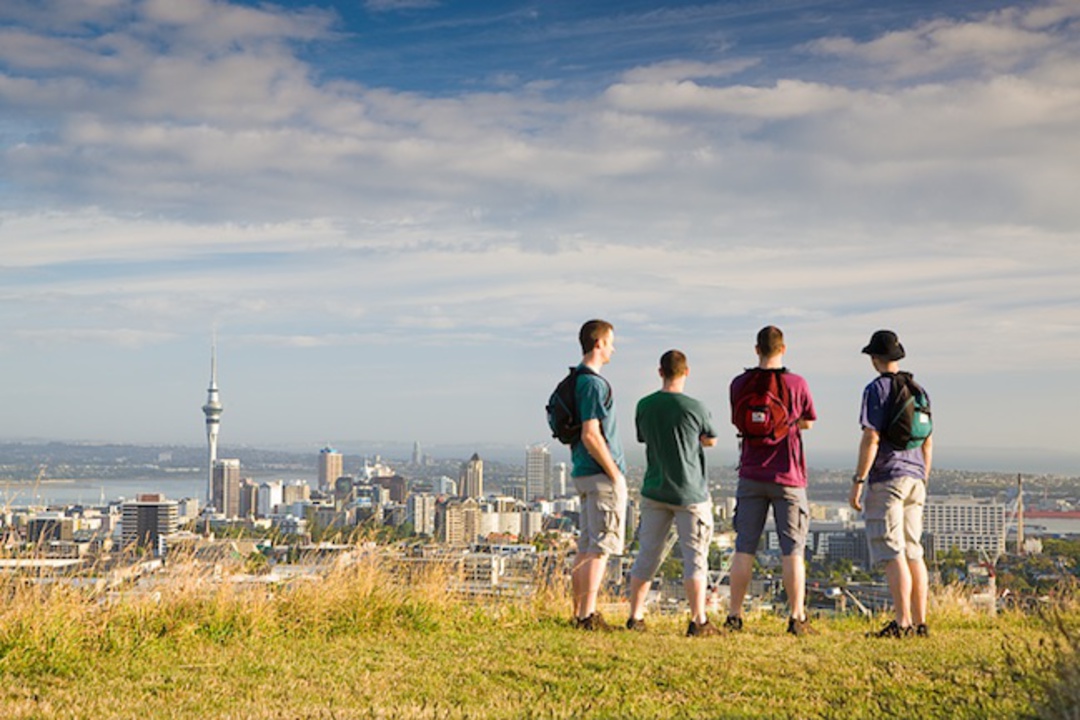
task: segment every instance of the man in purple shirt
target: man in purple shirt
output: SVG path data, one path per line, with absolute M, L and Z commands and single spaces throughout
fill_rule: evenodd
M 773 437 L 741 437 L 740 458 L 735 515 L 736 549 L 731 568 L 731 597 L 729 614 L 725 622 L 725 629 L 735 631 L 742 630 L 742 607 L 752 575 L 753 563 L 769 509 L 772 509 L 781 548 L 783 582 L 790 610 L 787 632 L 800 636 L 810 631 L 805 608 L 805 546 L 809 523 L 805 458 L 801 438 L 801 431 L 810 429 L 817 417 L 808 385 L 802 377 L 786 371 L 782 363 L 786 347 L 781 329 L 769 325 L 759 331 L 755 348 L 758 359 L 757 367 L 749 369 L 732 381 L 730 391 L 733 424 L 741 425 L 736 415 L 744 407 L 747 396 L 766 379 L 765 373 L 776 373 L 780 398 L 787 407 L 778 411 L 782 424 Z
M 921 540 L 926 488 L 932 462 L 932 435 L 926 437 L 920 446 L 903 450 L 884 439 L 889 423 L 887 412 L 893 383 L 897 381 L 900 359 L 905 358 L 905 351 L 894 332 L 879 329 L 862 352 L 869 355 L 873 366 L 880 375 L 864 389 L 860 417 L 862 432 L 857 465 L 849 500 L 851 507 L 860 512 L 863 508 L 863 490 L 867 485 L 865 519 L 872 563 L 883 563 L 894 607 L 894 619 L 872 636 L 897 638 L 913 634 L 920 636 L 928 635 L 926 622 L 928 579 Z

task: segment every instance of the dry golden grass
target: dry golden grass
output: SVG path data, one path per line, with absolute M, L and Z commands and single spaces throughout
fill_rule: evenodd
M 1011 613 L 994 618 L 975 612 L 955 588 L 936 594 L 929 640 L 877 641 L 862 637 L 873 626 L 856 617 L 817 621 L 818 635 L 799 639 L 785 635 L 783 619 L 762 614 L 749 619 L 744 634 L 700 641 L 683 638 L 684 619 L 651 617 L 649 633 L 586 634 L 566 624 L 569 607 L 563 574 L 544 571 L 541 576 L 556 578 L 525 599 L 475 599 L 449 590 L 456 569 L 450 564 L 409 565 L 373 549 L 358 549 L 353 562 L 333 567 L 321 581 L 300 580 L 271 584 L 229 582 L 244 564 L 205 566 L 188 559 L 172 561 L 163 577 L 113 594 L 60 583 L 32 584 L 8 576 L 0 581 L 0 718 L 383 718 L 806 717 L 845 718 L 901 716 L 951 718 L 1061 716 L 1076 670 L 1077 602 L 1062 598 L 1053 621 Z

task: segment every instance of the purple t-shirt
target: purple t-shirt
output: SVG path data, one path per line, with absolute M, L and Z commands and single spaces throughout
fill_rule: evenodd
M 816 420 L 816 414 L 808 385 L 803 377 L 786 371 L 782 377 L 789 391 L 791 403 L 789 413 L 792 423 L 787 437 L 773 445 L 742 443 L 739 470 L 740 478 L 756 481 L 769 482 L 792 487 L 803 487 L 807 486 L 805 458 L 800 433 L 795 420 Z M 748 370 L 734 379 L 730 387 L 730 400 L 732 409 L 744 385 L 750 380 L 753 370 Z
M 897 450 L 882 437 L 879 443 L 877 453 L 867 478 L 870 483 L 906 477 L 921 478 L 925 477 L 925 459 L 921 447 L 908 450 Z M 864 390 L 860 415 L 861 428 L 875 430 L 882 436 L 886 425 L 886 411 L 891 388 L 892 378 L 887 375 L 881 375 L 868 385 Z

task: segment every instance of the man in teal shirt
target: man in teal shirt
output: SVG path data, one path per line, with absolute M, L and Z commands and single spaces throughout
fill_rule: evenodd
M 627 497 L 624 458 L 618 435 L 614 402 L 610 386 L 598 373 L 610 361 L 614 352 L 614 328 L 610 323 L 598 319 L 586 322 L 578 333 L 583 355 L 581 365 L 590 372 L 580 372 L 576 381 L 576 415 L 581 423 L 581 438 L 571 446 L 572 466 L 571 476 L 580 499 L 580 530 L 577 553 L 571 573 L 575 627 L 591 631 L 609 631 L 609 627 L 597 610 L 597 602 L 609 556 L 623 554 Z
M 631 630 L 644 630 L 644 607 L 649 587 L 667 552 L 666 542 L 672 521 L 676 524 L 683 555 L 684 584 L 692 616 L 687 631 L 688 636 L 714 636 L 719 632 L 708 620 L 705 609 L 709 550 L 713 532 L 712 502 L 708 489 L 704 447 L 715 446 L 717 439 L 710 414 L 704 404 L 683 392 L 689 369 L 685 355 L 677 350 L 669 350 L 660 359 L 661 390 L 639 400 L 635 417 L 637 440 L 645 443 L 647 466 L 642 488 L 641 519 L 639 532 L 640 550 L 631 571 L 630 588 L 630 615 L 626 627 Z

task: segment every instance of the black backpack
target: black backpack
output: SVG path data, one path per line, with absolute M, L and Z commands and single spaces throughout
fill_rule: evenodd
M 892 379 L 886 414 L 886 424 L 882 435 L 892 447 L 898 450 L 908 450 L 921 447 L 933 430 L 930 402 L 925 390 L 915 382 L 912 375 L 906 372 L 883 373 Z
M 605 406 L 611 406 L 611 386 L 597 373 L 590 368 L 583 366 L 570 367 L 568 375 L 559 382 L 550 397 L 546 409 L 548 424 L 553 436 L 562 444 L 573 445 L 580 441 L 582 425 L 578 412 L 576 394 L 577 379 L 580 374 L 590 374 L 601 378 L 607 387 Z
M 790 393 L 782 377 L 787 369 L 768 369 L 752 368 L 751 376 L 742 387 L 738 396 L 733 400 L 732 421 L 738 430 L 740 438 L 752 445 L 774 445 L 786 438 L 792 424 L 789 417 L 791 401 Z

